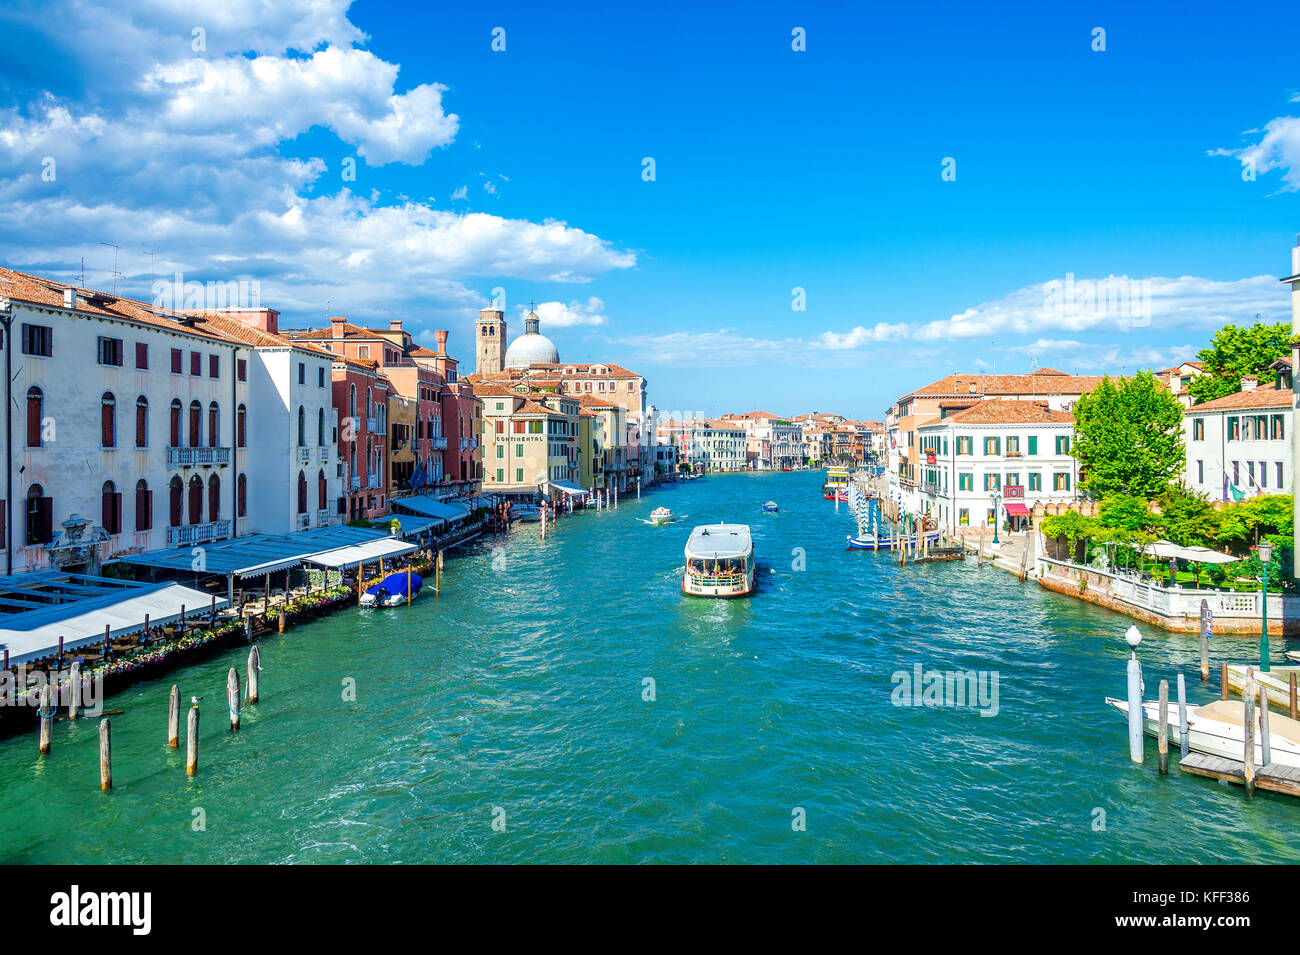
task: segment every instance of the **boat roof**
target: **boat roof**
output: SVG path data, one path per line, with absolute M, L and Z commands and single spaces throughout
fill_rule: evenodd
M 748 525 L 719 523 L 710 525 L 702 525 L 694 528 L 687 543 L 685 550 L 687 557 L 714 559 L 745 556 L 753 551 L 750 528 Z

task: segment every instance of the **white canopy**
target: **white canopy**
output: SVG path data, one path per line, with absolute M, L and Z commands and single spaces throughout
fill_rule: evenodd
M 161 585 L 153 589 L 132 591 L 135 595 L 107 604 L 102 601 L 76 602 L 12 616 L 9 621 L 0 617 L 0 623 L 31 624 L 21 629 L 0 629 L 0 648 L 9 649 L 11 665 L 56 654 L 61 636 L 65 650 L 102 642 L 108 625 L 112 638 L 140 631 L 148 614 L 151 627 L 164 625 L 178 619 L 183 606 L 188 616 L 200 617 L 212 607 L 212 596 L 175 583 Z M 217 608 L 225 607 L 228 602 L 224 597 L 217 597 Z
M 412 553 L 418 549 L 416 545 L 407 543 L 399 538 L 388 537 L 347 546 L 319 553 L 306 558 L 306 562 L 330 568 L 352 567 L 362 563 L 376 562 L 381 559 Z
M 1186 547 L 1162 539 L 1156 541 L 1148 548 L 1147 552 L 1160 559 L 1167 560 L 1173 558 L 1197 562 L 1218 564 L 1236 562 L 1239 558 L 1200 546 Z

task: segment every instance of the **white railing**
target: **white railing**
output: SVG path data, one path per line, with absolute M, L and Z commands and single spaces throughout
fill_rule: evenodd
M 222 538 L 229 537 L 231 532 L 231 522 L 227 519 L 218 521 L 168 528 L 167 533 L 168 545 L 173 547 L 199 544 Z
M 430 439 L 433 450 L 447 450 L 447 438 L 444 436 L 438 436 Z
M 308 529 L 310 525 L 310 514 L 305 512 L 296 515 L 296 526 L 299 531 Z
M 228 447 L 167 447 L 167 468 L 203 466 L 224 466 L 230 464 L 232 449 Z
M 380 429 L 377 416 L 370 416 L 368 419 L 368 430 L 373 433 L 381 431 Z
M 1205 600 L 1210 611 L 1217 617 L 1261 619 L 1261 593 L 1185 588 L 1178 586 L 1165 588 L 1128 576 L 1092 567 L 1087 567 L 1038 555 L 1037 560 L 1044 576 L 1076 584 L 1084 573 L 1092 577 L 1089 587 L 1132 606 L 1167 617 L 1182 618 L 1199 618 L 1201 600 Z M 1293 616 L 1300 612 L 1300 598 L 1271 593 L 1268 597 L 1268 613 L 1271 620 L 1281 620 L 1284 613 Z
M 317 526 L 324 526 L 328 525 L 331 517 L 331 512 L 329 508 L 322 508 L 317 510 Z
M 304 446 L 302 446 L 297 448 L 297 458 L 300 464 L 310 464 L 311 460 L 311 448 Z
M 352 475 L 350 481 L 350 488 L 353 492 L 359 490 L 361 486 L 359 475 Z

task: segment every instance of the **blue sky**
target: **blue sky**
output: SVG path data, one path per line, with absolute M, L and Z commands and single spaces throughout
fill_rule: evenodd
M 254 279 L 288 325 L 320 324 L 327 311 L 365 322 L 399 315 L 421 332 L 450 327 L 452 350 L 470 357 L 473 315 L 502 287 L 512 332 L 521 328 L 519 306 L 535 299 L 563 358 L 615 360 L 647 375 L 653 402 L 666 410 L 827 410 L 876 419 L 897 395 L 952 370 L 1028 370 L 1032 361 L 1071 372 L 1129 371 L 1189 358 L 1223 322 L 1289 316 L 1282 276 L 1300 228 L 1300 61 L 1286 38 L 1287 6 L 1019 4 L 960 10 L 941 3 L 840 10 L 839 5 L 753 4 L 740 8 L 564 6 L 287 2 L 268 13 L 256 0 L 232 0 L 218 8 L 139 1 L 8 7 L 0 24 L 0 242 L 5 263 L 66 279 L 86 260 L 88 285 L 110 285 L 114 242 L 122 290 L 148 298 L 151 270 L 201 280 Z M 1118 276 L 1149 308 L 1046 307 L 1051 290 L 1070 275 L 1078 283 Z M 791 50 L 793 28 L 806 30 L 806 51 Z M 642 180 L 643 158 L 654 157 L 656 181 Z M 505 28 L 505 51 L 492 50 L 493 28 Z M 806 310 L 791 310 L 793 288 L 804 289 Z M 1105 51 L 1093 50 L 1095 27 L 1105 29 Z

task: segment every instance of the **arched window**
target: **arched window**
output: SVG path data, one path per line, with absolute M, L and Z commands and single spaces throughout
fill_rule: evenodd
M 372 389 L 368 386 L 366 390 L 366 406 L 367 418 L 374 415 L 373 406 Z
M 355 384 L 349 384 L 349 416 L 355 418 L 357 415 L 357 392 Z
M 26 399 L 26 446 L 30 448 L 42 447 L 43 392 L 39 387 L 33 386 L 28 389 Z
M 303 406 L 300 406 L 298 412 L 298 422 L 297 443 L 298 447 L 305 447 L 305 429 L 306 425 L 305 410 Z
M 135 490 L 135 529 L 137 533 L 147 531 L 152 528 L 152 493 L 149 489 L 145 480 L 141 479 L 137 482 Z
M 169 527 L 178 527 L 182 526 L 183 506 L 183 485 L 179 476 L 173 476 L 169 483 Z
M 324 510 L 327 506 L 327 483 L 324 470 L 322 468 L 318 473 L 318 508 Z
M 189 409 L 189 446 L 192 448 L 197 448 L 202 446 L 201 438 L 202 408 L 201 404 L 196 400 L 191 402 Z
M 196 474 L 190 478 L 188 489 L 188 523 L 192 525 L 202 523 L 203 515 L 202 507 L 203 503 L 203 483 L 201 478 Z
M 148 444 L 148 399 L 142 395 L 137 398 L 136 408 L 135 447 L 144 449 Z
M 208 483 L 208 520 L 212 522 L 219 520 L 220 504 L 220 481 L 216 474 L 212 474 L 209 478 Z
M 325 411 L 323 407 L 318 410 L 318 446 L 324 447 L 326 442 L 325 417 Z
M 220 436 L 219 406 L 215 401 L 210 403 L 208 411 L 208 427 L 209 447 L 218 447 Z
M 246 408 L 243 404 L 239 404 L 237 411 L 237 428 L 236 443 L 238 447 L 246 447 Z
M 301 514 L 306 513 L 307 509 L 308 493 L 308 487 L 305 473 L 300 470 L 298 477 L 297 492 L 297 513 Z
M 109 448 L 115 447 L 116 430 L 115 425 L 115 396 L 110 392 L 105 392 L 101 397 L 101 441 L 102 447 Z
M 29 487 L 26 497 L 27 504 L 26 513 L 26 533 L 25 537 L 27 545 L 50 543 L 52 536 L 52 499 L 45 496 L 41 485 L 35 483 Z
M 246 474 L 240 473 L 237 479 L 237 492 L 236 511 L 237 517 L 245 517 L 247 513 L 247 483 Z
M 113 535 L 121 533 L 121 496 L 116 490 L 114 482 L 107 481 L 102 485 L 101 498 L 101 525 L 108 534 Z
M 169 446 L 178 448 L 182 446 L 182 405 L 179 399 L 174 399 L 170 406 L 169 427 Z

